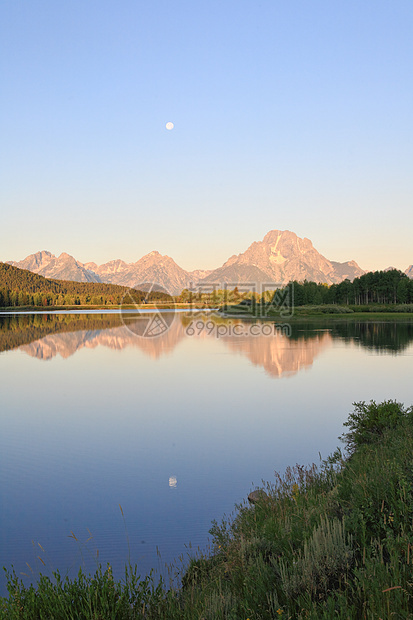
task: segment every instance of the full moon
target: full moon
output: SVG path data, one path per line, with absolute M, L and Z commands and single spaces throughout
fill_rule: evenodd
M 174 124 L 171 122 L 167 122 L 166 125 L 166 129 L 168 130 L 172 130 L 174 128 Z

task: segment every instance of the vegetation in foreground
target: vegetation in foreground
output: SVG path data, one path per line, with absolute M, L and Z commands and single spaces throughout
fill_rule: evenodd
M 345 455 L 339 450 L 319 467 L 294 467 L 268 485 L 255 506 L 239 506 L 233 522 L 214 523 L 211 532 L 214 542 L 214 555 L 193 558 L 183 577 L 181 588 L 167 590 L 162 582 L 156 584 L 151 575 L 140 581 L 135 569 L 127 568 L 123 581 L 114 581 L 110 568 L 98 570 L 93 577 L 80 572 L 76 581 L 62 580 L 57 572 L 53 579 L 41 577 L 36 587 L 26 588 L 14 573 L 8 574 L 9 597 L 0 601 L 0 617 L 10 619 L 149 619 L 262 620 L 278 618 L 341 619 L 413 618 L 413 409 L 390 399 L 377 405 L 374 401 L 356 403 L 346 423 L 347 431 L 342 438 L 346 447 Z

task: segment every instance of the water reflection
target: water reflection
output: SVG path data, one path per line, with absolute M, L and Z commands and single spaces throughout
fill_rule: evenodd
M 26 314 L 7 315 L 0 315 L 0 352 L 11 350 L 16 348 L 24 344 L 30 343 L 51 334 L 59 334 L 68 332 L 96 330 L 103 330 L 118 326 L 122 324 L 120 314 L 93 315 L 77 314 L 62 314 L 56 315 L 44 313 L 25 315 Z
M 103 346 L 113 350 L 121 350 L 131 346 L 139 348 L 150 357 L 157 359 L 166 353 L 172 351 L 181 339 L 185 337 L 184 331 L 175 325 L 159 338 L 139 338 L 124 325 L 102 330 L 96 329 L 83 330 L 70 333 L 51 334 L 27 344 L 19 346 L 20 350 L 37 359 L 48 360 L 59 355 L 63 358 L 67 358 L 84 348 L 92 349 L 99 346 Z
M 210 329 L 189 329 L 191 325 L 198 325 L 190 315 L 176 315 L 171 323 L 171 315 L 167 316 L 170 328 L 157 338 L 144 338 L 137 336 L 142 316 L 130 316 L 126 328 L 119 313 L 96 315 L 75 314 L 53 315 L 45 314 L 0 316 L 0 352 L 18 348 L 29 356 L 46 361 L 58 356 L 67 359 L 83 348 L 91 349 L 101 346 L 114 350 L 120 350 L 130 347 L 138 348 L 145 354 L 156 360 L 173 351 L 182 340 L 190 337 L 200 339 L 212 338 L 217 340 L 234 354 L 245 355 L 252 364 L 263 367 L 267 373 L 273 377 L 292 375 L 313 364 L 315 358 L 337 339 L 356 344 L 378 352 L 398 352 L 406 348 L 413 340 L 413 324 L 410 320 L 389 322 L 358 321 L 350 320 L 333 321 L 323 320 L 291 323 L 289 337 L 277 331 L 268 336 L 269 330 L 259 330 L 260 324 L 243 322 L 239 319 L 231 321 L 232 329 L 223 329 L 229 323 L 221 317 L 208 316 L 205 320 Z M 251 331 L 251 325 L 255 325 L 256 329 Z M 243 329 L 234 329 L 235 325 Z
M 49 329 L 53 332 L 25 344 L 20 344 L 19 349 L 32 357 L 42 360 L 50 360 L 58 356 L 66 359 L 84 348 L 92 349 L 101 345 L 117 351 L 131 346 L 137 348 L 153 359 L 158 359 L 165 354 L 173 351 L 183 339 L 191 337 L 199 339 L 217 338 L 216 332 L 204 330 L 189 336 L 187 332 L 188 322 L 185 317 L 180 317 L 172 323 L 170 328 L 158 338 L 145 338 L 137 337 L 133 329 L 133 323 L 123 326 L 98 328 L 100 320 L 93 317 L 86 326 L 83 321 L 75 321 L 73 327 L 76 331 L 67 331 L 71 322 L 63 321 L 50 321 L 40 326 L 42 332 Z M 300 336 L 294 339 L 278 333 L 272 336 L 260 335 L 250 335 L 246 329 L 242 336 L 230 335 L 220 337 L 219 341 L 233 353 L 244 355 L 255 365 L 262 366 L 272 377 L 279 377 L 297 372 L 301 369 L 312 365 L 314 359 L 322 350 L 331 345 L 332 338 L 329 332 L 315 332 L 311 338 Z M 27 339 L 29 334 L 35 338 L 37 327 L 32 331 L 25 326 L 21 336 Z M 107 319 L 105 317 L 103 321 L 106 326 Z M 63 332 L 57 333 L 60 327 Z M 242 322 L 238 321 L 241 327 Z
M 233 352 L 245 354 L 254 365 L 261 366 L 273 377 L 278 377 L 292 375 L 303 369 L 312 365 L 315 359 L 321 352 L 332 344 L 333 340 L 329 331 L 321 334 L 316 333 L 310 338 L 299 338 L 295 339 L 280 335 L 272 337 L 263 336 L 250 337 L 240 341 L 235 338 L 224 338 L 226 344 Z
M 402 321 L 385 321 L 381 320 L 373 321 L 365 321 L 341 322 L 335 325 L 333 333 L 347 342 L 357 341 L 364 347 L 376 352 L 400 352 L 406 349 L 413 340 L 413 318 Z
M 395 355 L 413 341 L 412 321 L 372 322 L 325 320 L 291 321 L 291 334 L 251 335 L 249 328 L 261 323 L 234 321 L 238 334 L 220 329 L 230 324 L 224 319 L 208 317 L 209 328 L 189 330 L 193 317 L 176 313 L 172 327 L 159 338 L 139 338 L 124 325 L 120 314 L 0 316 L 0 372 L 2 388 L 0 451 L 0 545 L 3 564 L 26 572 L 26 561 L 32 565 L 31 540 L 41 543 L 51 558 L 47 569 L 37 561 L 40 572 L 59 568 L 75 577 L 80 563 L 70 531 L 87 541 L 89 527 L 103 562 L 110 561 L 120 579 L 129 553 L 143 575 L 158 565 L 158 547 L 165 563 L 178 557 L 189 543 L 207 549 L 207 533 L 213 520 L 230 513 L 235 502 L 240 503 L 262 479 L 272 480 L 273 472 L 295 462 L 310 463 L 334 450 L 353 401 L 394 398 L 411 404 L 411 354 Z M 87 571 L 95 571 L 95 556 L 83 555 Z M 126 542 L 119 504 L 123 507 L 131 542 Z M 0 595 L 5 592 L 4 577 L 0 584 Z

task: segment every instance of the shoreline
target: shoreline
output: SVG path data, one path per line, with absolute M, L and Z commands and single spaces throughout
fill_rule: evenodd
M 324 312 L 321 306 L 316 308 L 309 306 L 302 306 L 296 307 L 293 314 L 285 316 L 281 313 L 275 313 L 264 316 L 243 310 L 223 310 L 223 306 L 213 307 L 200 307 L 195 304 L 178 303 L 174 304 L 168 303 L 166 304 L 140 304 L 123 306 L 119 305 L 108 306 L 102 305 L 43 306 L 0 307 L 0 315 L 8 316 L 18 314 L 34 314 L 75 313 L 81 311 L 82 315 L 89 310 L 94 314 L 100 311 L 106 314 L 120 314 L 124 311 L 142 313 L 142 311 L 166 311 L 171 310 L 204 312 L 210 314 L 216 312 L 221 319 L 240 319 L 248 321 L 273 321 L 283 323 L 296 322 L 302 320 L 337 319 L 356 320 L 360 319 L 367 320 L 406 318 L 413 318 L 413 311 L 393 310 L 389 309 L 388 305 L 376 306 L 372 309 L 354 310 L 350 308 L 343 312 Z

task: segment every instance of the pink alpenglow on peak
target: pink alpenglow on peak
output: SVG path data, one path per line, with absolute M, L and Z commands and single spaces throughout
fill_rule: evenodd
M 282 285 L 294 280 L 301 281 L 305 279 L 328 284 L 337 283 L 347 278 L 351 280 L 365 273 L 354 260 L 341 263 L 330 260 L 320 254 L 308 238 L 301 238 L 291 231 L 272 230 L 266 234 L 262 241 L 253 242 L 243 253 L 231 256 L 222 266 L 212 271 L 199 269 L 187 272 L 170 257 L 153 250 L 132 264 L 118 259 L 99 265 L 94 262 L 81 263 L 64 251 L 58 258 L 47 251 L 38 252 L 19 262 L 9 261 L 12 265 L 29 270 L 49 278 L 94 282 L 105 282 L 131 287 L 138 287 L 140 283 L 153 283 L 162 287 L 171 294 L 176 295 L 184 289 L 198 284 L 217 283 L 222 286 L 226 284 L 248 283 L 255 284 L 274 282 Z

